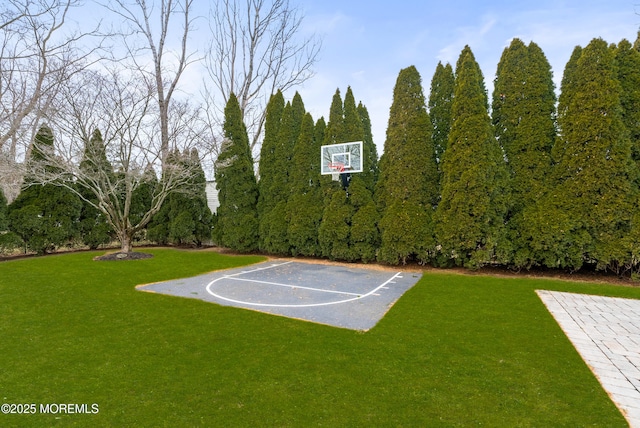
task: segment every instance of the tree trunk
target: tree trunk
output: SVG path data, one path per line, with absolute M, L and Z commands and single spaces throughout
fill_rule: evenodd
M 130 253 L 132 250 L 132 237 L 129 233 L 125 231 L 122 235 L 121 242 L 121 252 L 124 253 Z

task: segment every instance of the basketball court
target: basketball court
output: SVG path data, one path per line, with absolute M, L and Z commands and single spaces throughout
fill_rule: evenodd
M 226 306 L 232 306 L 247 309 L 354 330 L 367 331 L 376 325 L 399 298 L 419 280 L 422 274 L 417 272 L 404 272 L 373 268 L 351 267 L 347 265 L 310 263 L 290 260 L 273 260 L 241 268 L 214 272 L 193 277 L 138 286 L 137 290 L 198 299 Z

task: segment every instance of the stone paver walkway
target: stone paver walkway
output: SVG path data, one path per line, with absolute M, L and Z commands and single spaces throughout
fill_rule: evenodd
M 538 294 L 565 333 L 632 427 L 640 428 L 640 300 L 607 297 L 538 290 Z

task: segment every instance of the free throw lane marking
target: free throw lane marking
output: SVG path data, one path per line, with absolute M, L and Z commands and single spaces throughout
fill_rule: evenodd
M 332 290 L 323 289 L 308 287 L 272 282 L 256 280 L 248 279 L 236 278 L 228 277 L 224 277 L 220 279 L 227 279 L 237 281 L 251 282 L 263 284 L 273 285 L 295 289 L 301 289 L 322 292 L 326 293 L 343 294 L 347 295 L 360 296 L 360 294 L 351 292 Z

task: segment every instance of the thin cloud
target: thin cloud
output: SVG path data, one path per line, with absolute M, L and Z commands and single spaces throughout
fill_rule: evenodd
M 455 64 L 460 53 L 465 45 L 470 45 L 473 49 L 487 44 L 485 40 L 492 35 L 492 31 L 495 27 L 498 20 L 494 14 L 487 13 L 481 16 L 480 22 L 471 26 L 463 26 L 454 30 L 454 34 L 455 40 L 451 42 L 444 47 L 440 49 L 436 57 L 440 62 Z
M 304 23 L 304 29 L 306 32 L 320 34 L 330 34 L 349 26 L 352 20 L 340 10 L 332 14 L 320 14 L 305 16 Z

